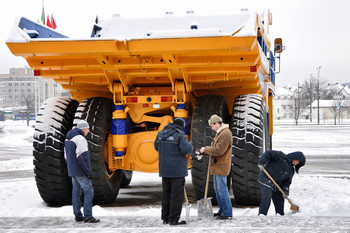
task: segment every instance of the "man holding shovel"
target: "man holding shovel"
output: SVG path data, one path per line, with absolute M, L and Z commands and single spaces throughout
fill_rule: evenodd
M 232 206 L 228 189 L 227 184 L 227 176 L 229 175 L 231 168 L 232 146 L 232 134 L 229 128 L 229 125 L 222 122 L 222 118 L 214 114 L 207 122 L 216 133 L 211 146 L 205 146 L 200 149 L 200 153 L 210 155 L 210 172 L 213 176 L 214 188 L 216 194 L 216 198 L 219 206 L 219 210 L 214 216 L 219 220 L 226 220 L 232 218 Z
M 188 174 L 187 169 L 187 160 L 186 155 L 192 152 L 193 148 L 183 131 L 185 126 L 185 121 L 181 118 L 176 118 L 173 123 L 166 125 L 163 130 L 159 132 L 154 143 L 154 147 L 159 153 L 159 176 L 162 177 L 162 209 L 161 218 L 164 224 L 177 225 L 186 224 L 186 221 L 179 221 L 182 209 L 182 205 L 184 200 L 184 192 L 185 178 Z
M 289 193 L 289 187 L 292 181 L 292 178 L 294 174 L 294 171 L 298 173 L 300 168 L 306 164 L 306 158 L 302 152 L 294 152 L 286 154 L 280 151 L 268 150 L 261 156 L 259 160 L 258 165 L 261 170 L 258 179 L 259 184 L 260 182 L 261 196 L 261 200 L 259 208 L 259 214 L 267 215 L 268 210 L 272 199 L 275 207 L 276 214 L 284 215 L 284 198 L 291 202 L 288 197 Z M 299 210 L 297 205 L 294 209 Z

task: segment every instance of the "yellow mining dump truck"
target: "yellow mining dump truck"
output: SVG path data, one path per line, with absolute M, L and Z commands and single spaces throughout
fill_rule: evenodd
M 107 20 L 97 20 L 92 29 L 91 38 L 73 39 L 23 17 L 17 20 L 6 43 L 14 55 L 24 57 L 37 76 L 54 80 L 70 93 L 72 98 L 62 97 L 47 99 L 41 107 L 36 120 L 34 139 L 34 152 L 35 178 L 39 192 L 44 201 L 52 205 L 68 204 L 71 200 L 71 182 L 67 175 L 64 153 L 65 134 L 81 119 L 87 120 L 92 132 L 87 136 L 93 171 L 94 201 L 97 205 L 115 201 L 120 188 L 128 186 L 132 178 L 132 171 L 158 173 L 158 154 L 153 145 L 157 133 L 175 118 L 185 118 L 186 132 L 195 149 L 210 144 L 215 134 L 207 122 L 212 114 L 218 114 L 230 126 L 233 136 L 232 172 L 228 179 L 237 204 L 256 205 L 260 202 L 260 192 L 257 178 L 259 171 L 257 164 L 259 156 L 271 146 L 272 125 L 272 97 L 274 93 L 275 62 L 283 48 L 281 39 L 275 39 L 274 51 L 270 51 L 271 43 L 268 34 L 272 19 L 269 10 L 259 13 L 243 10 L 237 14 L 214 16 L 199 16 L 191 12 L 179 17 L 168 12 L 163 18 L 126 19 L 116 15 Z M 196 198 L 203 198 L 208 159 L 196 160 L 194 151 L 188 158 L 188 166 L 191 170 L 192 180 Z M 209 196 L 215 197 L 211 182 Z

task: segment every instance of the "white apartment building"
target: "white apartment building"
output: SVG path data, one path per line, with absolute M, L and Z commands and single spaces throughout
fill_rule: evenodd
M 276 88 L 275 91 L 275 96 L 272 98 L 274 99 L 273 104 L 273 113 L 274 119 L 292 119 L 293 117 L 290 112 L 290 110 L 292 107 L 292 98 L 294 93 L 291 91 L 285 88 Z
M 48 98 L 56 96 L 67 95 L 67 92 L 63 90 L 61 86 L 57 84 L 52 80 L 47 80 L 40 77 L 34 76 L 32 69 L 27 67 L 23 68 L 11 68 L 9 74 L 0 74 L 0 109 L 3 109 L 11 107 L 16 107 L 25 105 L 24 102 L 24 98 L 31 98 L 36 104 L 36 106 L 41 106 L 42 103 Z

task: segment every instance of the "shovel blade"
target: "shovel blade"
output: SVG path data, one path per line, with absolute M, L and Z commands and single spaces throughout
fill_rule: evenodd
M 291 209 L 293 213 L 295 213 L 299 211 L 299 206 L 297 205 L 293 205 L 295 204 L 291 205 L 290 209 Z
M 186 216 L 185 217 L 187 223 L 189 221 L 190 211 L 191 204 L 187 204 L 186 207 Z
M 203 218 L 209 218 L 209 219 L 213 218 L 213 211 L 212 207 L 211 198 L 208 198 L 204 199 L 204 198 L 202 199 L 197 201 L 197 207 L 198 217 Z

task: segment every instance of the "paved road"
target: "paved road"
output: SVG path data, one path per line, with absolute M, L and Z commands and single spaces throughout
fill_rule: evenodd
M 96 225 L 77 223 L 73 222 L 71 217 L 20 217 L 0 218 L 0 232 L 94 232 L 98 231 L 103 232 L 175 232 L 197 232 L 271 232 L 350 232 L 350 219 L 347 217 L 305 217 L 291 216 L 288 218 L 282 218 L 277 216 L 261 217 L 256 216 L 250 217 L 236 217 L 231 221 L 227 221 L 217 224 L 210 221 L 200 221 L 192 218 L 188 225 L 182 226 L 176 228 L 162 225 L 158 217 L 132 217 L 124 216 L 122 217 L 104 217 L 102 222 Z M 301 173 L 320 176 L 350 177 L 350 156 L 346 153 L 324 154 L 321 149 L 319 154 L 315 153 L 308 157 L 307 164 L 301 171 Z M 116 202 L 108 206 L 116 206 L 120 207 L 127 206 L 141 206 L 146 209 L 149 206 L 160 206 L 161 194 L 161 184 L 148 182 L 145 186 L 130 187 L 119 191 L 125 198 L 117 198 Z M 5 145 L 1 145 L 0 160 L 7 160 L 33 156 L 32 155 L 30 144 L 27 148 L 17 148 Z M 27 170 L 23 171 L 6 171 L 0 172 L 0 180 L 15 180 L 32 179 L 34 176 L 33 170 Z M 300 127 L 299 134 L 311 133 L 314 131 L 318 134 L 327 134 L 327 130 L 317 130 L 313 128 Z M 196 202 L 191 184 L 187 184 L 186 187 L 191 204 Z M 283 126 L 275 128 L 275 135 L 286 135 L 289 129 Z M 350 127 L 338 128 L 336 134 L 344 135 L 348 134 Z M 285 146 L 286 141 L 281 140 L 276 140 L 274 145 L 278 148 Z M 323 144 L 316 141 L 310 146 L 317 149 L 322 148 Z M 348 144 L 340 141 L 335 143 L 334 148 L 343 146 L 347 148 Z M 149 198 L 131 198 L 134 196 L 146 196 Z M 295 148 L 299 145 L 291 145 Z M 302 148 L 305 144 L 300 144 Z
M 219 232 L 314 232 L 350 232 L 350 218 L 346 217 L 302 217 L 290 216 L 289 218 L 272 216 L 268 217 L 250 216 L 252 217 L 235 217 L 230 221 L 205 221 L 192 218 L 187 225 L 175 226 L 163 225 L 159 219 L 155 217 L 145 217 L 103 217 L 103 221 L 97 224 L 75 223 L 70 217 L 64 217 L 18 218 L 14 217 L 1 219 L 1 227 L 0 232 L 45 232 L 49 233 L 54 232 L 121 232 L 125 233 L 146 232 L 158 233 L 163 232 L 192 232 L 206 233 Z

